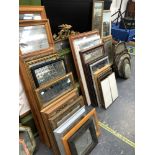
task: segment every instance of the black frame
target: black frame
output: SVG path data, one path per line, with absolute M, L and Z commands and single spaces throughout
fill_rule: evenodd
M 61 76 L 64 76 L 67 72 L 66 64 L 64 60 L 65 59 L 59 58 L 61 59 L 51 60 L 47 61 L 40 64 L 34 65 L 36 66 L 33 66 L 30 68 L 33 79 L 36 87 L 37 88 L 41 85 L 48 82 L 48 81 L 53 80 L 57 78 L 62 77 L 60 76 L 53 78 L 50 79 L 50 80 L 42 82 L 43 83 L 39 83 L 37 78 L 36 75 L 35 70 L 39 69 L 40 68 L 44 68 L 44 67 L 52 64 L 59 61 L 63 61 L 64 66 L 65 70 L 65 74 Z
M 76 148 L 75 143 L 74 141 L 78 139 L 80 136 L 81 135 L 88 129 L 89 129 L 91 134 L 92 140 L 91 146 L 90 144 L 89 147 L 85 148 L 87 149 L 81 154 L 84 155 L 89 155 L 89 154 L 97 144 L 98 143 L 98 139 L 96 133 L 94 125 L 93 120 L 91 117 L 82 127 L 79 127 L 81 128 L 68 139 L 68 143 L 70 148 L 71 154 L 78 155 L 78 152 Z

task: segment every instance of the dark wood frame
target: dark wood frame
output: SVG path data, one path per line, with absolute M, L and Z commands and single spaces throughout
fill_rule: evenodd
M 49 47 L 45 49 L 40 50 L 27 53 L 23 54 L 22 55 L 22 51 L 21 51 L 19 47 L 19 54 L 23 56 L 25 58 L 34 56 L 45 53 L 45 52 L 49 52 L 54 53 L 53 48 L 54 50 L 54 42 L 52 36 L 51 28 L 50 27 L 49 20 L 45 19 L 43 20 L 20 20 L 19 23 L 19 27 L 33 26 L 44 25 L 46 30 L 48 41 Z
M 62 96 L 75 88 L 74 78 L 73 77 L 72 73 L 68 73 L 68 74 L 53 81 L 53 80 L 50 82 L 43 85 L 36 89 L 35 90 L 39 103 L 39 105 L 41 109 L 45 107 L 50 104 L 52 104 L 52 102 L 56 100 Z M 71 82 L 71 87 L 69 89 L 62 93 L 58 95 L 54 98 L 52 98 L 52 99 L 48 101 L 43 103 L 40 97 L 39 92 L 45 89 L 47 89 L 51 87 L 53 85 L 60 82 L 61 81 L 65 79 L 66 78 L 70 78 Z
M 75 134 L 71 136 L 68 140 L 69 145 L 71 153 L 71 154 L 78 155 L 78 152 L 76 148 L 75 141 L 81 136 L 79 135 L 85 134 L 83 133 L 87 131 L 88 128 L 89 130 L 92 138 L 92 142 L 86 149 L 82 154 L 83 155 L 88 155 L 93 149 L 96 145 L 97 145 L 98 141 L 95 130 L 94 124 L 92 119 L 89 119 L 86 123 L 82 125 L 80 129 L 74 133 Z
M 104 53 L 104 48 L 103 44 L 104 46 L 103 42 L 102 44 L 96 46 L 92 48 L 90 48 L 87 50 L 80 51 L 80 55 L 83 68 L 86 80 L 87 86 L 89 88 L 88 90 L 90 95 L 91 103 L 94 107 L 95 106 L 98 104 L 97 98 L 95 94 L 95 91 L 93 85 L 92 77 L 90 76 L 89 69 L 89 65 L 87 65 L 99 59 L 104 57 L 105 51 Z M 84 57 L 84 53 L 91 53 L 94 49 L 98 49 L 96 48 L 102 48 L 103 52 L 102 56 L 99 57 L 94 59 L 95 60 L 91 60 L 90 62 L 85 62 Z
M 41 110 L 42 118 L 44 122 L 45 126 L 48 136 L 50 142 L 53 147 L 52 149 L 54 148 L 55 153 L 58 155 L 60 155 L 60 154 L 54 134 L 51 128 L 51 126 L 49 122 L 49 118 L 53 116 L 58 112 L 68 105 L 75 100 L 78 96 L 79 95 L 78 92 L 77 88 L 75 89 L 74 89 L 68 93 L 61 97 L 57 100 L 53 102 L 54 103 L 50 105 Z
M 92 14 L 92 30 L 95 29 L 97 29 L 99 32 L 101 37 L 102 37 L 103 31 L 103 16 L 104 4 L 104 0 L 93 0 L 93 7 L 92 11 L 93 9 Z M 95 27 L 94 25 L 95 21 L 94 14 L 95 10 L 94 6 L 95 8 L 95 3 L 102 3 L 102 9 L 101 14 L 100 21 L 98 25 L 100 27 Z M 98 23 L 98 22 L 97 21 L 97 23 Z
M 25 14 L 23 13 L 30 14 L 37 13 L 41 15 L 41 19 L 47 19 L 47 18 L 44 6 L 33 6 L 27 5 L 29 6 L 22 5 L 24 6 L 20 6 L 19 9 L 19 14 Z
M 59 126 L 65 121 L 79 109 L 83 106 L 84 106 L 84 101 L 82 96 L 80 96 L 72 102 L 71 101 L 70 105 L 67 106 L 63 109 L 57 113 L 52 117 L 49 118 L 49 122 L 50 122 L 52 130 L 53 129 L 55 129 Z M 63 122 L 62 122 L 58 124 L 59 121 L 62 120 L 63 118 Z
M 90 37 L 94 35 L 98 36 L 100 40 L 99 32 L 97 31 L 89 31 L 91 32 L 87 32 L 76 35 L 71 35 L 69 38 L 69 40 L 70 44 L 73 57 L 77 73 L 80 85 L 81 90 L 86 104 L 90 105 L 90 98 L 87 86 L 85 77 L 83 73 L 84 72 L 82 68 L 81 70 L 82 66 L 81 64 L 80 67 L 81 67 L 79 70 L 79 62 L 81 62 L 80 58 L 79 51 L 77 52 L 76 50 L 73 42 L 76 40 L 81 39 L 88 37 Z M 100 41 L 99 45 L 101 43 Z M 77 57 L 78 55 L 78 59 Z
M 33 66 L 30 68 L 32 75 L 33 78 L 37 89 L 40 85 L 44 85 L 42 84 L 49 82 L 47 81 L 51 81 L 49 80 L 44 82 L 40 84 L 39 83 L 35 73 L 35 69 L 36 70 L 40 68 L 44 68 L 44 67 L 52 64 L 59 61 L 63 61 L 64 67 L 64 72 L 66 73 L 60 76 L 54 77 L 54 79 L 58 78 L 65 75 L 67 72 L 65 63 L 64 59 L 61 58 L 59 59 L 46 61 L 40 64 L 34 65 L 36 66 Z M 52 81 L 52 78 L 51 79 Z
M 93 117 L 95 122 L 94 121 L 96 128 L 96 132 L 97 138 L 100 134 L 99 125 L 98 126 L 98 121 L 95 108 L 93 108 L 86 116 L 73 127 L 63 138 L 62 136 L 62 141 L 65 149 L 66 155 L 71 155 L 70 149 L 69 147 L 68 140 L 80 127 L 84 124 L 85 124 L 86 121 Z

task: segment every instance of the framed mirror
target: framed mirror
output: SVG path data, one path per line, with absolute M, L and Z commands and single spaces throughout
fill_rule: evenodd
M 53 50 L 53 46 L 54 44 L 50 27 L 49 22 L 48 20 L 20 20 L 19 23 L 19 41 L 20 55 L 28 56 L 32 56 L 40 54 L 44 52 L 48 52 Z
M 60 97 L 73 89 L 74 89 L 75 86 L 73 77 L 72 73 L 70 73 L 60 78 L 55 80 L 56 81 L 52 81 L 41 86 L 35 90 L 41 109 L 42 108 L 50 104 L 52 104 L 52 102 Z
M 45 10 L 44 6 L 19 6 L 19 20 L 38 20 L 47 19 Z
M 109 10 L 104 10 L 103 13 L 103 32 L 102 30 L 103 34 L 102 36 L 104 37 L 105 36 L 111 35 L 111 11 Z
M 102 22 L 103 24 L 103 15 L 104 5 L 104 1 L 100 0 L 93 0 L 93 6 L 92 21 L 92 30 L 96 29 L 99 31 L 101 38 L 102 36 L 103 26 Z

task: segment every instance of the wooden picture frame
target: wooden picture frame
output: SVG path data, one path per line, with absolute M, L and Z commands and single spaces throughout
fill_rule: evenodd
M 23 139 L 24 139 L 26 145 L 30 154 L 31 155 L 33 155 L 33 151 L 34 152 L 36 147 L 36 143 L 33 135 L 30 127 L 22 126 L 20 126 L 19 129 L 19 137 Z
M 94 79 L 93 74 L 94 73 L 98 70 L 105 66 L 106 65 L 110 64 L 109 63 L 109 61 L 108 56 L 104 57 L 103 57 L 95 61 L 88 64 L 87 74 L 90 78 L 91 80 L 92 78 L 92 85 L 95 92 L 96 97 L 98 106 L 101 107 L 100 103 L 99 105 L 100 101 L 97 94 L 97 90 Z
M 54 79 L 60 78 L 61 77 L 65 75 L 66 75 L 67 71 L 66 70 L 66 66 L 64 60 L 65 59 L 55 59 L 57 60 L 53 60 L 45 61 L 41 63 L 33 65 L 30 69 L 32 74 L 32 76 L 34 80 L 36 87 L 37 89 L 40 85 L 44 85 L 43 84 L 48 82 Z
M 86 123 L 89 119 L 93 117 L 95 121 L 96 132 L 97 138 L 100 134 L 100 132 L 98 124 L 96 112 L 95 108 L 93 108 L 86 116 L 73 127 L 63 138 L 62 136 L 62 142 L 64 146 L 66 154 L 67 155 L 71 155 L 71 152 L 69 147 L 68 140 L 72 135 L 78 131 L 78 128 L 79 130 L 81 126 Z
M 68 74 L 55 80 L 45 84 L 36 89 L 35 90 L 37 96 L 41 109 L 45 107 L 50 104 L 52 104 L 52 102 L 56 100 L 60 97 L 67 93 L 75 88 L 75 85 L 72 73 L 68 73 Z M 54 90 L 55 89 L 57 90 Z
M 47 19 L 45 10 L 44 6 L 19 6 L 19 20 L 38 20 Z
M 114 54 L 113 49 L 112 36 L 113 35 L 108 35 L 110 36 L 103 37 L 102 40 L 104 43 L 105 55 L 109 57 L 109 60 L 110 64 L 113 64 Z
M 38 55 L 43 53 L 48 52 L 54 53 L 53 49 L 54 45 L 54 41 L 53 40 L 51 31 L 50 27 L 49 20 L 45 19 L 43 20 L 20 20 L 19 23 L 19 47 L 20 55 L 22 55 L 24 57 L 30 57 Z
M 59 98 L 51 104 L 43 109 L 41 111 L 42 118 L 45 125 L 46 130 L 48 135 L 49 140 L 51 144 L 55 150 L 56 154 L 60 155 L 60 153 L 57 143 L 55 139 L 54 133 L 50 131 L 53 130 L 51 127 L 49 120 L 49 118 L 53 117 L 55 115 L 60 111 L 61 111 L 72 102 L 79 96 L 77 88 L 76 88 L 74 89 L 63 96 Z
M 79 81 L 81 90 L 85 100 L 88 105 L 92 104 L 91 103 L 90 97 L 87 86 L 86 81 L 84 74 L 84 73 L 80 56 L 79 52 L 82 50 L 87 49 L 88 49 L 97 45 L 101 44 L 102 40 L 101 42 L 100 36 L 98 31 L 91 31 L 89 32 L 83 33 L 75 35 L 71 35 L 69 38 L 69 40 L 73 57 L 76 69 L 78 76 Z
M 52 129 L 56 129 L 58 127 L 65 121 L 70 117 L 77 111 L 82 107 L 84 106 L 84 101 L 82 96 L 80 96 L 72 102 L 67 106 L 63 108 L 65 109 L 63 109 L 57 113 L 52 117 L 49 118 L 49 123 L 50 121 L 51 127 Z
M 65 155 L 65 152 L 64 147 L 62 143 L 61 138 L 74 126 L 77 122 L 78 121 L 80 120 L 85 116 L 86 112 L 85 106 L 82 107 L 75 113 L 70 117 L 62 124 L 57 128 L 53 131 L 58 145 L 59 149 L 61 153 L 61 155 Z
M 19 154 L 26 155 L 31 155 L 28 149 L 24 140 L 25 139 L 19 139 Z
M 103 43 L 99 45 L 98 45 L 87 50 L 80 51 L 80 55 L 81 59 L 84 72 L 85 76 L 88 89 L 91 101 L 91 104 L 95 106 L 97 105 L 97 99 L 95 94 L 95 90 L 94 90 L 92 78 L 89 74 L 88 71 L 89 73 L 88 69 L 89 71 L 89 66 L 88 64 L 97 60 L 103 57 L 104 57 L 105 52 L 104 51 L 104 45 Z
M 104 1 L 102 0 L 93 0 L 93 5 L 92 20 L 92 30 L 97 29 L 99 32 L 101 37 L 102 37 L 103 31 L 103 15 L 104 5 Z
M 106 36 L 111 35 L 111 11 L 109 10 L 104 10 L 103 13 L 103 32 L 102 30 L 103 34 L 102 37 Z
M 93 73 L 93 79 L 95 84 L 96 90 L 96 95 L 98 96 L 99 102 L 99 107 L 103 107 L 104 105 L 104 101 L 102 97 L 101 90 L 101 88 L 99 84 L 102 78 L 102 81 L 104 77 L 105 79 L 110 73 L 111 75 L 112 71 L 111 65 L 107 65 L 102 68 Z
M 85 155 L 90 153 L 97 144 L 98 142 L 94 125 L 93 121 L 91 118 L 81 126 L 81 128 L 68 139 L 69 146 L 70 148 L 71 154 L 78 155 L 80 154 Z

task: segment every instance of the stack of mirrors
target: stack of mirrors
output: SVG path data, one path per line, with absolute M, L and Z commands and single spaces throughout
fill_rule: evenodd
M 43 7 L 34 7 L 24 6 L 20 8 L 20 26 L 19 30 L 20 38 L 19 36 L 20 52 L 20 75 L 26 91 L 34 119 L 38 129 L 40 135 L 42 140 L 48 147 L 52 148 L 53 153 L 56 155 L 62 154 L 62 149 L 66 151 L 66 155 L 71 154 L 75 148 L 78 155 L 80 150 L 82 154 L 87 154 L 94 148 L 98 141 L 97 138 L 99 135 L 99 128 L 97 122 L 97 118 L 95 109 L 87 110 L 84 105 L 85 103 L 85 99 L 79 93 L 78 89 L 76 88 L 72 72 L 69 72 L 66 66 L 64 59 L 59 57 L 57 53 L 54 49 L 54 43 L 52 38 L 52 34 L 50 28 L 49 21 L 45 17 L 45 12 Z M 101 44 L 101 39 L 95 35 L 96 44 L 94 40 L 90 42 L 96 45 L 100 42 Z M 83 148 L 80 144 L 84 144 Z M 63 138 L 63 143 L 60 142 Z M 21 145 L 24 142 L 21 140 Z M 88 137 L 86 144 L 86 137 Z
M 111 36 L 104 40 L 104 44 L 103 44 L 98 31 L 90 31 L 92 32 L 82 33 L 74 36 L 70 36 L 70 42 L 72 50 L 73 56 L 77 71 L 78 75 L 78 78 L 81 79 L 80 83 L 86 98 L 87 103 L 92 105 L 95 106 L 103 107 L 107 108 L 117 97 L 118 95 L 116 82 L 114 74 L 113 73 L 113 78 L 114 82 L 112 83 L 116 86 L 113 86 L 117 95 L 112 99 L 110 104 L 108 100 L 107 106 L 106 104 L 106 100 L 104 103 L 104 98 L 107 96 L 102 94 L 101 96 L 101 92 L 104 91 L 98 88 L 100 88 L 100 84 L 97 79 L 102 73 L 102 77 L 104 76 L 105 78 L 112 73 L 112 71 L 111 67 L 112 63 L 109 62 L 109 57 L 107 53 L 110 53 L 112 49 L 112 38 Z M 110 70 L 109 68 L 108 75 L 104 70 L 104 66 L 109 66 Z M 111 96 L 111 92 L 108 91 L 108 95 Z M 108 90 L 111 87 L 109 86 Z M 106 91 L 106 90 L 107 89 L 103 90 Z M 105 51 L 106 48 L 106 53 Z

